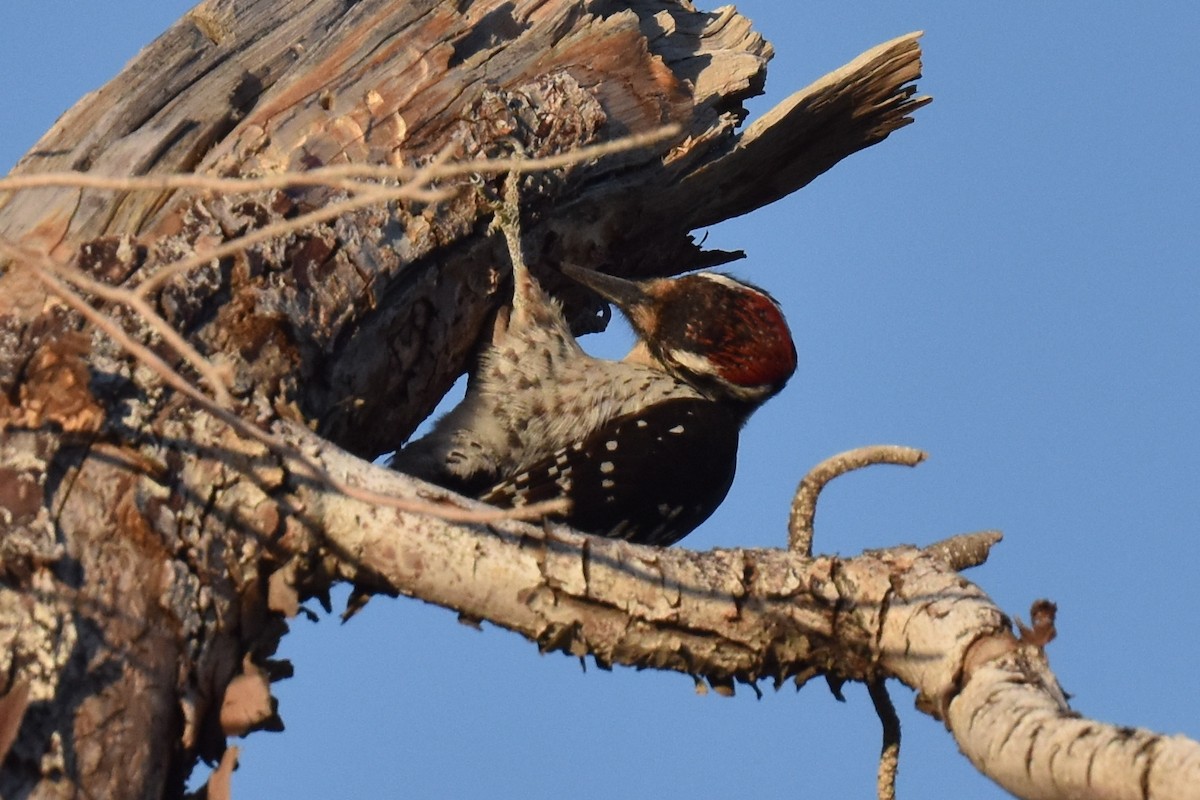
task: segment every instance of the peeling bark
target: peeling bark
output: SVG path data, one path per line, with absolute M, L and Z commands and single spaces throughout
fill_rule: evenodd
M 3 195 L 0 204 L 0 445 L 0 744 L 10 745 L 0 773 L 0 796 L 178 797 L 196 760 L 221 761 L 210 796 L 226 796 L 234 757 L 225 735 L 279 724 L 266 687 L 290 668 L 270 658 L 301 600 L 326 597 L 332 582 L 423 598 L 518 631 L 544 647 L 617 663 L 687 672 L 725 692 L 739 681 L 898 678 L 919 690 L 981 770 L 1034 798 L 1047 781 L 1015 727 L 981 721 L 1028 701 L 1049 725 L 1073 719 L 1036 646 L 1012 639 L 1007 618 L 945 563 L 955 549 L 896 549 L 845 560 L 782 552 L 653 550 L 510 523 L 484 528 L 362 503 L 313 480 L 304 467 L 202 409 L 162 377 L 171 368 L 200 384 L 195 357 L 230 376 L 228 413 L 281 435 L 344 480 L 412 497 L 431 491 L 359 459 L 396 448 L 464 370 L 502 297 L 507 265 L 501 242 L 485 235 L 500 177 L 483 169 L 442 180 L 443 201 L 370 204 L 203 263 L 147 297 L 168 331 L 129 305 L 93 298 L 93 307 L 168 366 L 133 356 L 69 305 L 36 270 L 43 254 L 101 286 L 131 290 L 182 259 L 352 197 L 347 185 L 298 185 L 239 194 L 49 187 Z M 667 275 L 739 256 L 701 249 L 690 231 L 773 201 L 912 120 L 921 58 L 914 34 L 886 43 L 801 91 L 740 133 L 744 99 L 760 91 L 772 49 L 732 8 L 704 14 L 682 0 L 459 2 L 209 0 L 187 14 L 110 83 L 69 110 L 13 171 L 18 176 L 70 169 L 100 175 L 262 176 L 343 164 L 422 167 L 448 152 L 458 159 L 556 154 L 673 124 L 679 133 L 663 145 L 562 167 L 526 179 L 527 253 L 543 284 L 564 300 L 579 331 L 597 327 L 597 309 L 552 268 L 565 260 L 634 276 Z M 1149 785 L 1197 772 L 1193 744 L 1129 734 Z M 1089 786 L 1133 773 L 1092 766 Z M 175 331 L 198 355 L 170 343 Z M 1105 730 L 1092 723 L 1076 742 Z

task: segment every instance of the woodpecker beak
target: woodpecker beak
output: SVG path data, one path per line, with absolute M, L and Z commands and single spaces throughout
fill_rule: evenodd
M 562 272 L 577 282 L 591 289 L 605 299 L 617 305 L 636 328 L 643 331 L 647 331 L 653 298 L 640 283 L 612 276 L 564 262 L 561 267 Z

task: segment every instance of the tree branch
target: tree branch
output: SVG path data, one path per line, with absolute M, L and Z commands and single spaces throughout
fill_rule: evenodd
M 868 691 L 882 727 L 882 741 L 877 781 L 877 796 L 879 800 L 896 800 L 896 779 L 898 770 L 901 739 L 901 724 L 883 679 L 873 679 L 867 682 Z
M 946 722 L 961 749 L 983 773 L 1020 797 L 1139 797 L 1143 776 L 1157 798 L 1188 798 L 1200 779 L 1200 745 L 1183 737 L 1168 737 L 1084 719 L 1071 710 L 1040 648 L 1016 641 L 1007 617 L 978 587 L 963 579 L 940 554 L 904 546 L 846 559 L 778 550 L 716 550 L 705 553 L 646 547 L 582 536 L 557 526 L 536 528 L 510 521 L 483 529 L 368 506 L 317 487 L 293 484 L 296 499 L 310 509 L 338 554 L 345 579 L 377 581 L 375 588 L 422 599 L 517 632 L 543 649 L 593 657 L 601 664 L 673 670 L 723 685 L 806 678 L 820 672 L 866 682 L 890 675 L 918 692 L 922 710 Z M 408 477 L 364 464 L 297 427 L 280 433 L 310 453 L 332 473 L 382 490 L 414 485 Z
M 922 451 L 909 447 L 886 445 L 877 445 L 858 448 L 840 453 L 825 460 L 810 470 L 797 487 L 789 515 L 788 532 L 788 548 L 808 557 L 812 555 L 813 529 L 818 498 L 827 483 L 843 474 L 874 464 L 897 464 L 911 467 L 921 463 L 928 455 Z

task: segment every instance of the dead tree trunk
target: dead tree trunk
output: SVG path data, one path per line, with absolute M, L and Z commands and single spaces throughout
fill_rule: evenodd
M 333 581 L 425 598 L 510 628 L 548 648 L 595 655 L 600 661 L 687 671 L 719 687 L 766 678 L 901 679 L 922 691 L 981 769 L 1028 796 L 1048 797 L 1025 758 L 1012 774 L 976 721 L 994 698 L 959 703 L 981 674 L 1049 676 L 1035 643 L 1017 643 L 1000 611 L 953 571 L 975 559 L 909 549 L 847 561 L 808 558 L 803 552 L 694 553 L 637 548 L 507 522 L 500 532 L 348 497 L 345 483 L 415 498 L 422 488 L 361 461 L 397 447 L 465 368 L 490 315 L 503 300 L 504 247 L 485 233 L 501 178 L 493 168 L 439 169 L 443 159 L 540 158 L 670 126 L 655 145 L 544 169 L 526 186 L 527 250 L 540 279 L 568 303 L 580 331 L 597 325 L 597 313 L 551 267 L 567 261 L 637 276 L 672 274 L 738 257 L 701 248 L 689 232 L 776 200 L 911 120 L 920 65 L 915 34 L 886 43 L 806 89 L 739 133 L 743 100 L 761 89 L 771 47 L 732 9 L 706 14 L 680 2 L 456 2 L 212 0 L 189 13 L 107 85 L 72 108 L 18 165 L 0 213 L 0 509 L 0 754 L 0 796 L 175 797 L 197 758 L 219 759 L 228 734 L 274 723 L 265 684 L 287 667 L 269 659 L 300 599 L 324 596 Z M 262 179 L 241 192 L 161 181 L 112 189 L 44 175 L 70 170 L 94 176 L 195 176 Z M 270 183 L 281 174 L 360 165 L 394 168 L 370 185 L 348 169 L 315 182 Z M 1172 775 L 1197 775 L 1200 755 L 1160 746 Z M 1047 678 L 1037 713 L 1067 719 L 1066 704 Z M 909 662 L 901 656 L 919 633 L 940 657 Z M 1133 784 L 1165 780 L 1152 764 Z M 936 615 L 920 597 L 944 597 Z

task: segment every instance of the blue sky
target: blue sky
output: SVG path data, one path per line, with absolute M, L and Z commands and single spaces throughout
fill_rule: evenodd
M 808 466 L 837 451 L 868 443 L 903 443 L 930 450 L 931 460 L 914 471 L 881 467 L 837 481 L 824 495 L 817 521 L 817 550 L 844 554 L 995 526 L 1007 536 L 987 565 L 969 574 L 1010 613 L 1025 617 L 1031 600 L 1046 596 L 1059 603 L 1059 639 L 1049 647 L 1052 663 L 1078 711 L 1098 719 L 1200 737 L 1195 608 L 1200 602 L 1200 458 L 1200 168 L 1195 137 L 1200 127 L 1200 4 L 980 3 L 969 14 L 951 3 L 746 1 L 738 6 L 776 46 L 765 97 L 751 103 L 755 114 L 880 41 L 916 29 L 926 30 L 923 90 L 936 98 L 911 127 L 843 163 L 797 195 L 708 231 L 710 246 L 748 251 L 731 270 L 771 289 L 788 312 L 802 360 L 788 388 L 751 421 L 743 439 L 740 474 L 726 506 L 684 543 L 690 547 L 783 545 L 789 497 Z M 387 599 L 375 601 L 349 625 L 297 621 L 280 654 L 295 661 L 297 678 L 275 685 L 288 731 L 246 739 L 233 791 L 239 797 L 788 797 L 871 797 L 879 732 L 864 690 L 851 686 L 843 706 L 815 683 L 804 690 L 698 697 L 685 676 L 587 669 L 497 629 L 471 630 L 440 609 Z M 0 167 L 7 169 L 81 93 L 96 88 L 189 6 L 185 2 L 105 2 L 0 5 Z M 892 691 L 905 725 L 900 796 L 1008 796 L 973 773 L 939 724 L 915 712 L 907 689 Z

